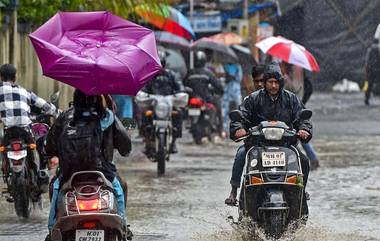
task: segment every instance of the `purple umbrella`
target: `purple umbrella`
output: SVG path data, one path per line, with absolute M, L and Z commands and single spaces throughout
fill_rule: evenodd
M 157 52 L 154 34 L 151 30 L 125 20 L 108 12 L 59 12 L 29 36 L 31 40 L 41 63 L 44 75 L 63 82 L 79 89 L 88 94 L 117 94 L 134 95 L 160 70 L 161 66 Z

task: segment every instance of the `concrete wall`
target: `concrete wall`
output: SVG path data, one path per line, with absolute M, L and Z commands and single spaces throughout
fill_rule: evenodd
M 59 90 L 61 94 L 60 96 L 59 107 L 62 109 L 66 109 L 72 97 L 73 88 L 69 86 L 49 78 L 42 75 L 42 70 L 38 59 L 27 33 L 20 33 L 18 32 L 15 38 L 14 43 L 15 48 L 11 50 L 9 47 L 10 45 L 10 29 L 2 30 L 0 29 L 0 65 L 6 63 L 10 63 L 10 51 L 14 51 L 14 63 L 18 71 L 17 74 L 17 84 L 35 93 L 39 96 L 49 101 L 49 96 L 54 92 Z

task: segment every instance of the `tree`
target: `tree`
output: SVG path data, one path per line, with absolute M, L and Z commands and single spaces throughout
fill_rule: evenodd
M 20 0 L 20 5 L 18 11 L 18 18 L 19 22 L 28 23 L 39 26 L 59 11 L 100 11 L 107 10 L 122 17 L 132 20 L 137 20 L 138 18 L 134 12 L 135 7 L 142 4 L 154 7 L 162 3 L 167 4 L 171 1 L 167 0 Z M 5 0 L 0 0 L 1 1 L 7 1 Z

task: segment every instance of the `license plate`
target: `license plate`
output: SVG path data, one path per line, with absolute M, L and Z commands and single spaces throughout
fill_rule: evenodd
M 188 111 L 188 115 L 191 116 L 200 116 L 201 112 L 201 110 L 199 109 L 189 109 Z
M 164 120 L 154 120 L 153 124 L 160 127 L 166 127 L 170 126 L 170 121 Z
M 11 151 L 7 152 L 7 156 L 9 159 L 13 159 L 18 160 L 27 156 L 27 152 L 26 150 L 23 150 L 19 151 Z
M 76 230 L 76 232 L 75 241 L 105 241 L 104 236 L 104 230 L 88 230 L 82 229 L 84 230 Z
M 285 166 L 286 162 L 285 157 L 285 152 L 263 152 L 262 155 L 262 163 L 263 167 L 276 167 Z

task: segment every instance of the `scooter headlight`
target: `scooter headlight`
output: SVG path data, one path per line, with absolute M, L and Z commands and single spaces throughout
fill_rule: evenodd
M 155 112 L 158 118 L 163 119 L 168 117 L 170 113 L 170 108 L 167 104 L 163 103 L 158 103 L 155 108 Z
M 262 129 L 265 139 L 268 140 L 281 140 L 283 136 L 284 132 L 284 129 L 278 128 L 264 128 Z

